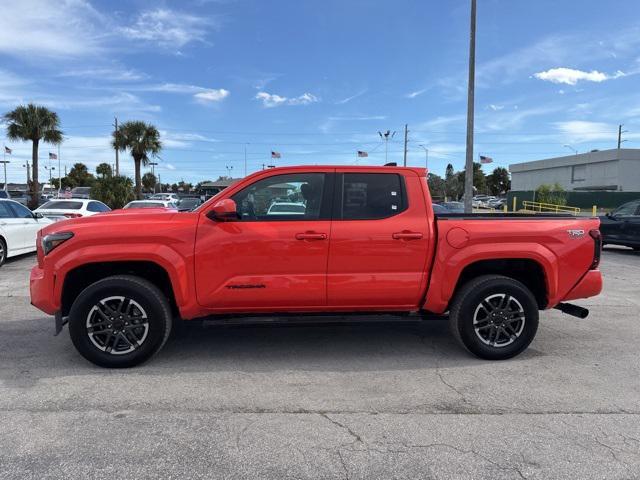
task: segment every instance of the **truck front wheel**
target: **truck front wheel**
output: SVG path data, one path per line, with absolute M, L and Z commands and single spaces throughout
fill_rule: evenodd
M 81 292 L 72 305 L 69 316 L 69 329 L 72 342 L 81 355 L 98 366 L 113 368 L 132 367 L 144 362 L 160 350 L 169 336 L 172 324 L 171 310 L 165 296 L 155 285 L 139 277 L 126 275 L 119 275 L 106 278 L 94 283 Z
M 471 280 L 459 289 L 451 305 L 449 320 L 452 333 L 465 348 L 477 356 L 485 359 L 494 360 L 508 359 L 517 355 L 527 348 L 535 336 L 538 325 L 538 305 L 531 291 L 520 282 L 508 277 L 496 275 L 485 275 Z

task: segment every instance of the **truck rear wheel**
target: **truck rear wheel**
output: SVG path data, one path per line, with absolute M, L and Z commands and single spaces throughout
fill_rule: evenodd
M 155 285 L 139 277 L 126 275 L 119 275 L 103 279 L 89 286 L 77 297 L 72 306 L 69 317 L 69 329 L 72 342 L 81 355 L 98 366 L 113 368 L 133 367 L 147 360 L 161 349 L 169 336 L 172 324 L 171 310 L 165 296 Z
M 450 308 L 449 322 L 452 333 L 465 348 L 477 356 L 485 359 L 496 360 L 508 359 L 517 355 L 527 348 L 535 336 L 538 325 L 538 305 L 531 291 L 520 282 L 508 277 L 496 275 L 485 275 L 474 279 L 465 284 L 457 293 Z

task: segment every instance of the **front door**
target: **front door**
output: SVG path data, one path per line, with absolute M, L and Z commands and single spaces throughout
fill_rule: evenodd
M 420 301 L 428 251 L 429 233 L 423 189 L 420 182 L 425 180 L 412 172 L 404 174 L 399 171 L 388 173 L 361 173 L 345 169 L 341 174 L 339 169 L 336 177 L 334 217 L 332 229 L 327 281 L 328 306 L 337 309 L 404 309 L 417 306 Z
M 326 273 L 331 227 L 331 209 L 333 182 L 333 169 L 319 168 L 317 172 L 307 172 L 273 175 L 266 174 L 230 197 L 236 204 L 240 217 L 238 221 L 216 222 L 208 218 L 204 212 L 200 217 L 196 240 L 195 255 L 196 289 L 199 303 L 210 309 L 240 311 L 293 311 L 306 308 L 326 306 Z
M 20 252 L 24 247 L 23 220 L 17 216 L 17 215 L 11 207 L 14 202 L 6 201 L 0 201 L 0 233 L 4 238 L 7 245 L 7 249 L 6 256 L 14 255 Z

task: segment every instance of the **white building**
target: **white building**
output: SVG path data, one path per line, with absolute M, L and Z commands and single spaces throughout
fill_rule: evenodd
M 640 149 L 610 149 L 522 163 L 509 165 L 512 183 L 511 190 L 516 191 L 529 191 L 536 190 L 541 184 L 553 184 L 558 183 L 567 191 L 617 191 L 640 192 Z

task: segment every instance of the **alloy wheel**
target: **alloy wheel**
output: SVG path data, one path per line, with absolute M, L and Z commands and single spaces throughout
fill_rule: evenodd
M 131 298 L 120 296 L 111 296 L 98 301 L 90 310 L 86 319 L 86 331 L 93 345 L 104 352 L 115 355 L 121 355 L 129 353 L 139 348 L 144 342 L 149 332 L 149 320 L 146 312 L 141 305 Z
M 474 330 L 477 336 L 483 343 L 492 347 L 501 348 L 511 344 L 518 339 L 524 330 L 526 319 L 523 306 L 516 298 L 508 294 L 502 293 L 487 296 L 476 308 L 473 318 L 473 324 Z

